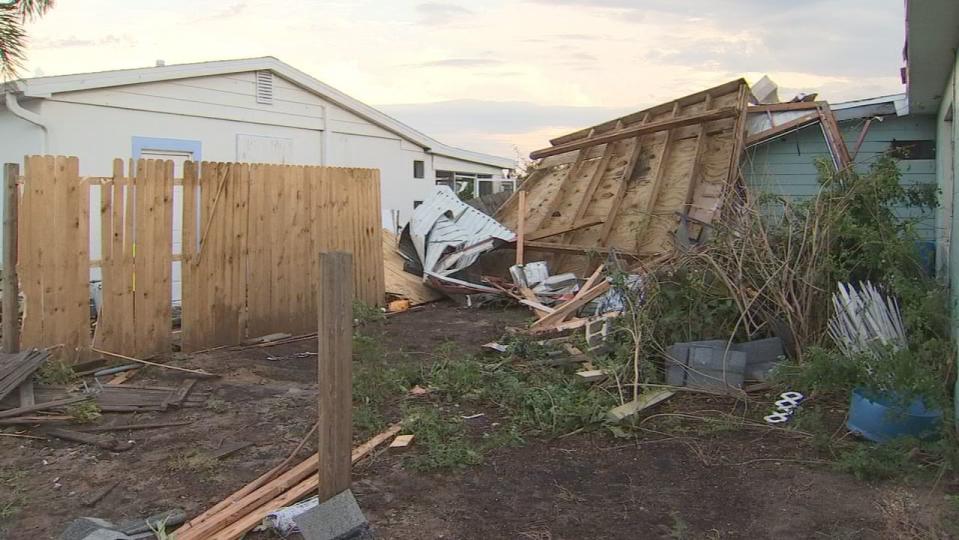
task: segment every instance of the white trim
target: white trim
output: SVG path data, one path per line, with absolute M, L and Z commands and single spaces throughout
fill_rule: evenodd
M 359 101 L 305 73 L 273 57 L 261 57 L 246 59 L 216 61 L 142 68 L 23 79 L 10 83 L 13 89 L 29 97 L 48 98 L 58 93 L 78 91 L 171 80 L 263 70 L 268 70 L 313 93 L 346 109 L 372 123 L 396 134 L 422 147 L 426 152 L 471 162 L 513 170 L 516 166 L 515 160 L 466 150 L 446 145 Z

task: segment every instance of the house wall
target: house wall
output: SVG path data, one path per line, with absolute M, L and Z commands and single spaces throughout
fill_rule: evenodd
M 179 165 L 185 158 L 212 161 L 240 161 L 375 168 L 380 170 L 384 225 L 391 226 L 393 211 L 399 212 L 398 225 L 407 223 L 415 200 L 424 200 L 434 185 L 434 158 L 443 166 L 466 172 L 491 173 L 502 179 L 502 171 L 493 167 L 429 154 L 421 147 L 295 85 L 274 74 L 273 105 L 256 103 L 254 72 L 250 72 L 55 94 L 47 99 L 25 100 L 24 106 L 40 115 L 47 128 L 46 138 L 39 127 L 17 118 L 0 105 L 0 162 L 22 163 L 23 155 L 40 153 L 79 156 L 81 176 L 110 176 L 113 158 L 139 157 L 138 149 L 144 148 L 162 156 L 165 150 L 173 152 L 177 163 L 176 177 L 182 175 Z M 99 230 L 99 190 L 91 189 L 91 230 Z M 174 231 L 180 231 L 181 191 L 178 187 L 174 194 Z M 173 265 L 173 298 L 180 299 L 179 263 Z M 99 235 L 91 235 L 90 257 L 100 258 Z M 414 160 L 424 160 L 425 172 L 423 179 L 414 178 Z M 91 280 L 99 279 L 98 268 L 91 271 Z
M 217 161 L 249 160 L 250 148 L 259 150 L 252 161 L 280 161 L 280 157 L 292 164 L 378 168 L 381 172 L 383 211 L 398 210 L 402 224 L 408 220 L 414 200 L 423 200 L 434 184 L 432 156 L 422 148 L 313 93 L 309 92 L 274 74 L 273 79 L 273 104 L 256 103 L 255 71 L 56 94 L 47 99 L 28 101 L 48 126 L 47 148 L 43 150 L 41 130 L 0 108 L 0 161 L 21 163 L 23 155 L 41 153 L 79 156 L 82 176 L 103 176 L 111 174 L 113 158 L 131 156 L 134 137 L 198 142 L 203 160 Z M 487 173 L 491 169 L 502 179 L 501 170 L 479 164 L 435 156 L 463 171 Z M 424 160 L 427 169 L 423 179 L 413 179 L 413 160 Z M 284 150 L 281 154 L 268 155 L 270 147 Z M 238 143 L 239 136 L 252 136 L 257 140 L 251 143 L 249 137 Z
M 747 184 L 755 192 L 767 193 L 797 202 L 813 197 L 819 188 L 815 163 L 820 159 L 832 161 L 820 127 L 817 123 L 765 144 L 755 146 L 747 150 L 743 168 Z M 864 171 L 884 152 L 888 150 L 893 140 L 936 140 L 936 119 L 931 116 L 887 116 L 881 122 L 873 121 L 855 160 L 857 169 Z M 936 160 L 900 160 L 899 165 L 903 185 L 934 184 L 936 180 Z M 896 213 L 902 217 L 919 218 L 917 231 L 923 241 L 935 242 L 938 236 L 935 212 L 925 212 L 912 208 L 899 208 Z M 865 120 L 849 120 L 839 124 L 850 153 L 855 146 Z

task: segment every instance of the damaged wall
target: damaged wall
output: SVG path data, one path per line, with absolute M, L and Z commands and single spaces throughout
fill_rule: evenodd
M 743 173 L 750 190 L 772 194 L 794 201 L 808 200 L 819 190 L 815 162 L 819 159 L 830 160 L 830 155 L 819 125 L 814 124 L 769 142 L 748 148 L 743 158 Z M 887 116 L 881 121 L 872 121 L 855 160 L 857 169 L 865 171 L 878 156 L 890 149 L 893 140 L 935 140 L 935 118 L 931 116 L 911 115 L 902 117 Z M 899 162 L 903 184 L 934 184 L 936 180 L 936 159 L 908 159 Z M 935 242 L 936 236 L 934 212 L 923 213 L 916 208 L 901 208 L 898 213 L 902 217 L 922 217 L 917 232 L 924 241 Z M 840 122 L 840 128 L 847 146 L 852 151 L 862 130 L 865 119 L 853 119 Z

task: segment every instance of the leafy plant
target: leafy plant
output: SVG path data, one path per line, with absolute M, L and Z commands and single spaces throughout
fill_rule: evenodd
M 77 379 L 76 373 L 72 367 L 64 362 L 59 360 L 48 360 L 37 370 L 37 378 L 42 384 L 51 385 L 68 385 L 74 383 Z
M 72 417 L 73 421 L 77 423 L 90 423 L 96 421 L 102 416 L 100 408 L 95 401 L 87 400 L 67 407 L 66 414 Z
M 407 457 L 406 464 L 418 470 L 426 470 L 463 467 L 480 463 L 483 455 L 467 440 L 463 419 L 440 414 L 435 408 L 420 407 L 411 416 L 412 420 L 406 426 L 416 437 L 418 447 L 425 450 Z
M 370 305 L 358 300 L 354 300 L 352 304 L 352 316 L 355 323 L 360 324 L 377 321 L 385 319 L 385 314 L 383 310 L 376 306 Z

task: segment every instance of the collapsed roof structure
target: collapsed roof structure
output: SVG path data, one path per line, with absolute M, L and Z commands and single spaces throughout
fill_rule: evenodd
M 715 219 L 727 194 L 737 181 L 736 164 L 744 147 L 746 112 L 750 92 L 745 80 L 740 79 L 551 140 L 551 147 L 535 151 L 530 157 L 541 160 L 521 187 L 527 194 L 525 246 L 530 251 L 567 254 L 554 264 L 555 270 L 587 273 L 591 254 L 603 255 L 612 251 L 627 258 L 640 259 L 655 257 L 673 249 L 673 239 L 680 230 L 679 241 L 699 241 L 703 227 Z M 517 227 L 519 208 L 516 196 L 500 207 L 495 217 L 509 228 Z
M 503 292 L 537 306 L 539 314 L 549 313 L 547 302 L 515 283 L 519 296 L 503 288 L 509 266 L 501 256 L 488 265 L 482 253 L 513 245 L 532 255 L 518 255 L 516 264 L 522 266 L 526 259 L 547 261 L 550 275 L 572 273 L 584 279 L 612 255 L 624 261 L 624 268 L 660 263 L 679 251 L 701 243 L 729 203 L 746 199 L 747 191 L 741 165 L 747 149 L 812 125 L 819 125 L 834 166 L 839 169 L 849 166 L 852 160 L 830 104 L 803 93 L 786 103 L 778 103 L 776 84 L 764 77 L 754 93 L 742 78 L 550 140 L 551 146 L 530 153 L 535 162 L 519 190 L 492 212 L 487 204 L 472 204 L 492 214 L 496 221 L 461 203 L 452 193 L 438 192 L 415 212 L 400 244 L 407 271 L 416 270 L 428 285 L 455 294 Z M 483 269 L 466 271 L 478 259 Z

